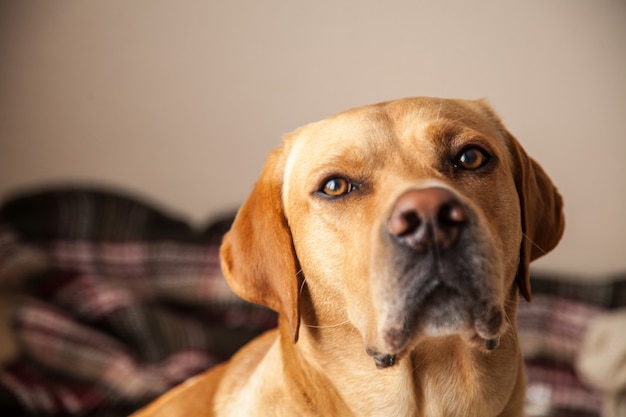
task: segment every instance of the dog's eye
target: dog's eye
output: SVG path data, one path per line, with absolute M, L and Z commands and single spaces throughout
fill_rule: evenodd
M 336 177 L 337 178 L 332 178 L 325 182 L 321 187 L 320 192 L 326 196 L 331 197 L 340 197 L 350 193 L 356 190 L 356 186 L 344 178 Z
M 475 170 L 480 168 L 487 164 L 491 158 L 489 154 L 481 148 L 474 146 L 463 149 L 456 157 L 455 162 L 455 167 L 461 168 L 467 170 Z

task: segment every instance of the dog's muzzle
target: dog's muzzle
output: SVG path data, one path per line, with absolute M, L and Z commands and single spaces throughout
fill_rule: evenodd
M 484 272 L 472 262 L 474 252 L 480 252 L 476 237 L 476 227 L 475 213 L 451 191 L 443 187 L 434 186 L 426 188 L 408 190 L 398 197 L 391 209 L 384 230 L 396 248 L 397 257 L 393 262 L 398 279 L 386 283 L 396 289 L 390 292 L 396 295 L 387 301 L 385 325 L 381 330 L 387 353 L 371 346 L 366 351 L 374 360 L 378 368 L 390 367 L 396 363 L 396 355 L 403 350 L 418 328 L 423 328 L 433 325 L 444 333 L 455 332 L 469 326 L 475 329 L 478 339 L 486 350 L 494 350 L 499 344 L 499 333 L 503 319 L 502 311 L 484 296 L 482 276 Z

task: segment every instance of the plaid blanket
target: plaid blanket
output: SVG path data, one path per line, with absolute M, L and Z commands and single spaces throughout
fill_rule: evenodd
M 594 319 L 609 311 L 626 305 L 626 280 L 616 278 L 595 284 L 570 281 L 560 277 L 533 276 L 533 300 L 531 304 L 521 302 L 518 313 L 518 328 L 521 346 L 525 360 L 528 383 L 526 413 L 528 417 L 597 417 L 601 415 L 603 396 L 582 383 L 575 370 L 575 364 L 581 348 L 582 341 Z
M 0 367 L 0 415 L 81 416 L 120 416 L 129 414 L 169 388 L 225 359 L 250 338 L 275 324 L 275 313 L 244 302 L 231 293 L 221 274 L 218 257 L 218 245 L 233 216 L 212 222 L 204 231 L 196 231 L 186 223 L 145 202 L 116 192 L 79 189 L 62 189 L 19 196 L 0 206 L 0 288 L 10 288 L 25 295 L 13 315 L 13 326 L 19 342 L 20 356 L 14 361 Z M 600 415 L 601 396 L 579 382 L 573 366 L 581 340 L 592 320 L 609 309 L 626 305 L 626 279 L 595 285 L 576 284 L 551 277 L 534 276 L 533 304 L 520 303 L 518 326 L 528 373 L 527 416 L 553 416 L 596 417 Z
M 202 232 L 196 232 L 189 225 L 143 202 L 112 192 L 64 189 L 19 196 L 0 207 L 0 288 L 12 288 L 25 295 L 13 316 L 13 325 L 19 344 L 20 358 L 0 368 L 0 410 L 2 415 L 80 416 L 87 415 L 123 416 L 130 413 L 171 387 L 229 357 L 231 353 L 256 334 L 276 324 L 274 312 L 244 302 L 231 292 L 221 274 L 218 255 L 219 241 L 230 223 L 231 216 L 214 222 Z

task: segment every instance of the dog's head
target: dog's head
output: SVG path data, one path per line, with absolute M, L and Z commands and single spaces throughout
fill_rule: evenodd
M 506 326 L 506 304 L 514 294 L 515 283 L 524 297 L 530 301 L 529 263 L 555 247 L 563 232 L 562 200 L 546 174 L 524 151 L 485 102 L 420 98 L 400 100 L 354 109 L 297 130 L 268 159 L 260 179 L 239 212 L 221 248 L 222 267 L 233 290 L 247 300 L 271 307 L 282 315 L 296 341 L 300 322 L 299 296 L 304 284 L 317 318 L 348 321 L 360 332 L 367 350 L 381 368 L 390 365 L 420 337 L 456 333 L 492 349 Z

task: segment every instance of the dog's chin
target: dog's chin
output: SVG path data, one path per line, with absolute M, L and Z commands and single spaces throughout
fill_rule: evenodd
M 500 337 L 506 328 L 506 322 L 503 308 L 496 303 L 476 300 L 448 288 L 434 290 L 427 299 L 421 305 L 413 306 L 407 311 L 393 315 L 384 320 L 378 333 L 377 342 L 366 347 L 366 352 L 373 358 L 376 365 L 379 369 L 393 366 L 420 343 L 429 338 L 439 338 L 453 335 L 457 336 L 471 347 L 487 352 L 496 349 L 499 345 Z

